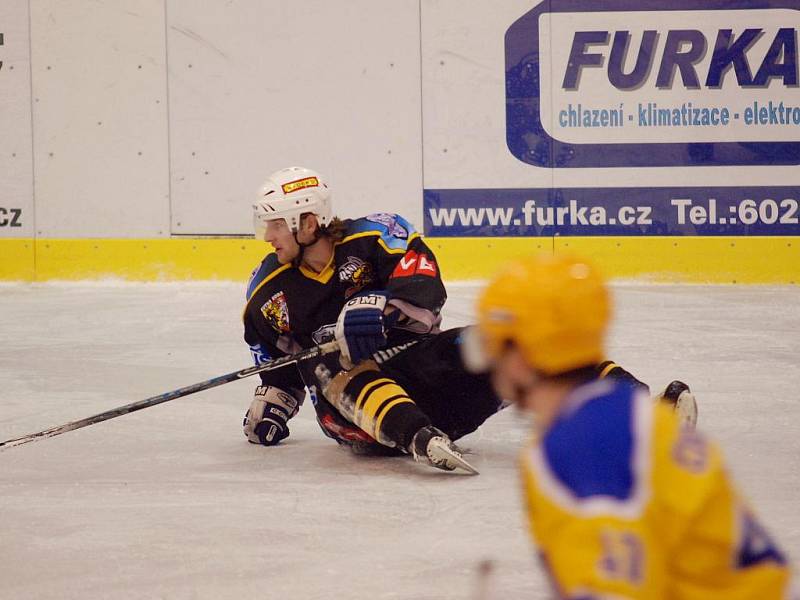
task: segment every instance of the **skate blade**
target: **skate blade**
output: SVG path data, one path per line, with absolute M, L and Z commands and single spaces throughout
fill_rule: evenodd
M 459 454 L 437 440 L 432 441 L 433 448 L 429 446 L 429 460 L 433 466 L 447 470 L 462 470 L 473 475 L 478 475 L 479 471 L 476 469 Z
M 694 395 L 689 391 L 684 391 L 679 395 L 675 408 L 675 413 L 684 425 L 692 429 L 696 427 L 698 416 L 698 411 L 696 401 Z
M 457 462 L 456 468 L 464 471 L 471 475 L 479 475 L 479 471 L 476 469 L 469 463 L 460 457 L 455 460 L 456 464 Z
M 698 410 L 695 397 L 691 390 L 687 388 L 680 392 L 677 398 L 669 397 L 665 395 L 670 386 L 655 397 L 655 401 L 670 405 L 681 423 L 690 428 L 695 430 L 698 417 Z

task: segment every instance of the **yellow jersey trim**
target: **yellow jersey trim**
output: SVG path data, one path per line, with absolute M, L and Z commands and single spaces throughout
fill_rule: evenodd
M 335 272 L 333 268 L 334 254 L 332 254 L 328 262 L 319 274 L 301 264 L 298 268 L 301 273 L 307 278 L 324 284 L 328 283 Z
M 289 264 L 285 264 L 276 269 L 267 275 L 258 285 L 253 291 L 250 297 L 247 301 L 243 310 L 242 317 L 243 321 L 246 314 L 246 312 L 251 300 L 255 297 L 258 291 L 267 283 L 274 278 L 280 273 L 291 267 Z
M 384 249 L 387 253 L 394 254 L 404 254 L 407 252 L 407 248 L 392 249 L 383 241 L 381 232 L 377 231 L 368 231 L 364 232 L 361 232 L 349 235 L 334 243 L 334 247 L 352 240 L 367 237 L 371 237 L 378 236 L 378 242 Z M 418 232 L 415 232 L 410 235 L 406 241 L 406 246 L 415 239 L 421 237 Z

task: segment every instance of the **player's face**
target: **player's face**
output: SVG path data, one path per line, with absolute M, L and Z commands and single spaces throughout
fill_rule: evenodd
M 268 222 L 266 227 L 265 240 L 272 245 L 280 263 L 285 264 L 291 263 L 299 254 L 300 248 L 295 239 L 293 233 L 284 219 L 273 220 Z
M 522 409 L 531 409 L 530 403 L 531 395 L 536 386 L 537 378 L 524 359 L 522 353 L 517 349 L 512 347 L 507 349 L 495 360 L 492 371 L 492 380 L 495 390 L 501 398 L 514 402 Z

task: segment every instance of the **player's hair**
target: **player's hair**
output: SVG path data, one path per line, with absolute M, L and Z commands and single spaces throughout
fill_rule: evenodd
M 329 239 L 335 242 L 341 241 L 346 236 L 346 225 L 343 220 L 337 217 L 333 217 L 329 223 L 323 226 L 320 226 L 320 235 Z

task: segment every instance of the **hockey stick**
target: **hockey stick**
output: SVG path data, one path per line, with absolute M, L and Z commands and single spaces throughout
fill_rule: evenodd
M 325 355 L 339 349 L 337 342 L 333 341 L 298 352 L 295 354 L 272 360 L 260 365 L 250 367 L 142 400 L 113 409 L 79 420 L 20 437 L 0 442 L 0 451 L 12 447 L 54 436 L 130 413 L 198 392 L 251 376 L 255 374 L 276 369 L 289 364 Z

